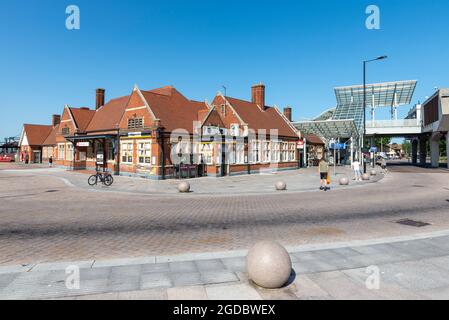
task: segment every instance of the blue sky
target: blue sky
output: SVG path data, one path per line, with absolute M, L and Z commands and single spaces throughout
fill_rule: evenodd
M 0 138 L 19 134 L 22 122 L 49 124 L 53 113 L 61 113 L 64 105 L 93 107 L 95 87 L 106 88 L 107 99 L 129 94 L 135 82 L 144 90 L 172 84 L 188 97 L 197 100 L 212 99 L 215 93 L 225 84 L 229 96 L 249 99 L 251 85 L 262 81 L 267 87 L 267 104 L 294 107 L 294 119 L 310 118 L 335 105 L 334 86 L 360 84 L 362 80 L 361 60 L 385 54 L 389 56 L 388 60 L 371 64 L 369 68 L 369 82 L 416 79 L 420 81 L 413 102 L 431 95 L 435 87 L 449 87 L 449 51 L 447 14 L 449 6 L 448 0 L 385 0 L 365 1 L 359 0 L 259 1 L 214 1 L 210 0 L 152 1 L 72 0 L 10 1 L 0 0 Z M 381 30 L 369 30 L 365 28 L 365 8 L 371 4 L 379 5 L 381 12 Z M 66 7 L 72 4 L 79 6 L 81 13 L 81 30 L 69 31 L 65 28 Z

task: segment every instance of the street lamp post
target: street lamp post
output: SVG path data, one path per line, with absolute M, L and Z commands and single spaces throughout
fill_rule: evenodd
M 381 56 L 374 59 L 368 60 L 363 61 L 363 132 L 361 140 L 361 149 L 365 148 L 364 147 L 364 139 L 366 135 L 366 67 L 367 63 L 375 61 L 387 59 L 387 56 Z M 367 173 L 366 167 L 366 163 L 365 159 L 363 155 L 363 149 L 361 153 L 361 158 L 363 162 L 364 172 L 365 173 Z

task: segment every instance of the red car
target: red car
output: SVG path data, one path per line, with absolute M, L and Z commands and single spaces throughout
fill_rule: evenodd
M 10 155 L 0 155 L 0 162 L 14 162 L 14 157 Z

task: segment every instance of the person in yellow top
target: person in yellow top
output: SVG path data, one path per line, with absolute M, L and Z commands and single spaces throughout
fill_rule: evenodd
M 324 157 L 320 160 L 318 168 L 320 176 L 320 190 L 321 190 L 327 191 L 331 189 L 326 185 L 328 184 L 329 172 L 329 164 Z

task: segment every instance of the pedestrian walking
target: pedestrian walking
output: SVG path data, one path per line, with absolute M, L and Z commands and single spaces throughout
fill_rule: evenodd
M 53 163 L 53 159 L 51 155 L 49 158 L 49 167 L 52 168 Z
M 387 173 L 387 163 L 385 159 L 383 158 L 382 157 L 381 163 L 381 167 L 384 173 Z
M 362 181 L 361 174 L 361 166 L 359 161 L 358 160 L 354 160 L 351 166 L 353 170 L 354 174 L 354 179 L 352 180 L 361 181 Z
M 25 164 L 29 164 L 29 156 L 27 153 L 25 156 Z
M 331 189 L 326 185 L 328 184 L 329 170 L 329 164 L 325 159 L 324 157 L 320 159 L 318 170 L 319 168 L 320 182 L 320 190 L 322 190 L 327 191 Z

